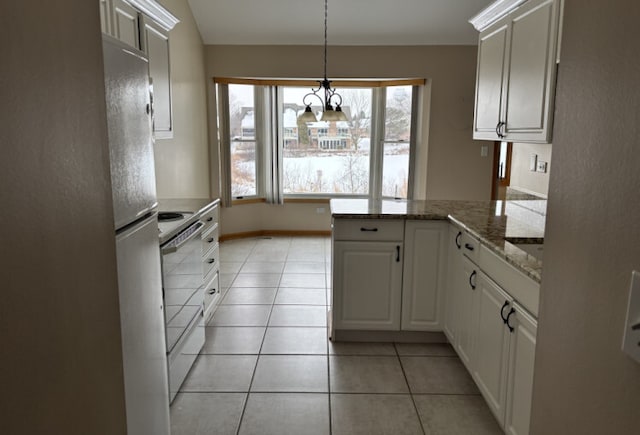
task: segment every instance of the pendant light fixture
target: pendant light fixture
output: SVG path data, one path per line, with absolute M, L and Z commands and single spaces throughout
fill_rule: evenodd
M 323 112 L 321 120 L 326 122 L 335 121 L 347 121 L 347 118 L 341 107 L 342 101 L 341 95 L 336 92 L 335 88 L 331 88 L 331 82 L 327 78 L 327 29 L 328 7 L 328 0 L 325 0 L 324 23 L 324 79 L 318 81 L 319 87 L 316 89 L 312 89 L 312 92 L 305 95 L 302 100 L 306 110 L 298 117 L 298 121 L 307 122 L 316 122 L 318 121 L 311 107 L 310 97 L 315 97 L 319 99 L 323 108 Z M 324 100 L 321 96 L 322 92 L 324 95 Z M 335 109 L 332 105 L 335 104 Z

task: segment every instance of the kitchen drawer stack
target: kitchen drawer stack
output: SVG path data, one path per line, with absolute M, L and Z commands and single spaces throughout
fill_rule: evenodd
M 219 205 L 215 204 L 210 208 L 202 212 L 200 220 L 205 224 L 202 234 L 202 253 L 204 284 L 204 320 L 205 324 L 210 320 L 216 307 L 219 303 L 221 298 L 221 290 L 219 284 L 219 266 L 220 262 L 219 255 Z

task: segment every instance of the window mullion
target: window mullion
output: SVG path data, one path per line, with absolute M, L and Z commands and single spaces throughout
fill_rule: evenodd
M 420 88 L 419 86 L 412 86 L 412 99 L 410 133 L 410 148 L 408 174 L 407 199 L 413 199 L 414 195 L 414 188 L 416 168 L 415 167 L 417 146 L 419 134 L 419 120 L 420 112 L 419 108 L 421 107 Z
M 369 199 L 380 199 L 382 195 L 383 156 L 384 149 L 383 142 L 384 136 L 386 88 L 374 88 L 373 92 L 371 118 L 370 160 Z

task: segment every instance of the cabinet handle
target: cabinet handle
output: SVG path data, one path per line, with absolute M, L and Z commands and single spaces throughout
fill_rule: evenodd
M 469 279 L 469 283 L 472 289 L 474 290 L 476 289 L 476 285 L 474 281 L 473 280 L 477 274 L 478 273 L 474 270 L 470 275 Z
M 377 232 L 378 230 L 378 228 L 369 228 L 361 227 L 360 231 L 365 232 Z
M 463 233 L 459 231 L 455 239 L 455 243 L 458 249 L 462 248 L 459 240 L 462 234 Z
M 504 127 L 506 127 L 506 123 L 504 122 L 498 122 L 497 126 L 496 127 L 496 135 L 500 138 L 504 138 L 505 136 L 504 131 Z
M 208 265 L 209 264 L 213 264 L 215 261 L 215 259 L 213 258 L 211 258 L 207 260 Z
M 398 244 L 396 247 L 396 262 L 400 262 L 400 247 Z
M 208 222 L 209 222 L 213 221 L 213 217 L 209 217 L 205 220 Z
M 502 319 L 504 324 L 507 324 L 507 317 L 504 316 L 504 309 L 509 306 L 509 301 L 505 301 L 500 311 L 500 315 Z
M 511 315 L 515 313 L 515 309 L 512 307 L 507 316 L 505 323 L 508 327 L 511 333 L 514 331 L 514 327 L 511 326 L 509 322 Z
M 212 237 L 208 239 L 207 238 L 207 243 L 212 243 L 214 240 L 214 238 Z
M 474 246 L 469 244 L 470 243 L 465 243 L 465 248 L 470 251 L 474 251 Z
M 207 292 L 211 295 L 215 294 L 216 293 L 216 289 L 214 288 L 212 289 L 211 289 Z

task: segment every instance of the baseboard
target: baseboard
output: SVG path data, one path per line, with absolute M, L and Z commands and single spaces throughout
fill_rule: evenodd
M 224 234 L 219 237 L 220 242 L 237 239 L 258 237 L 273 236 L 306 237 L 322 237 L 331 236 L 331 231 L 325 230 L 259 230 L 253 231 L 225 234 Z
M 443 332 L 435 331 L 431 332 L 425 331 L 375 331 L 369 330 L 365 331 L 357 330 L 334 330 L 333 333 L 332 341 L 337 342 L 349 342 L 353 341 L 360 342 L 389 342 L 412 343 L 447 343 L 448 341 Z

